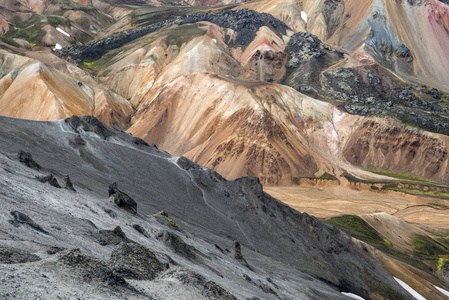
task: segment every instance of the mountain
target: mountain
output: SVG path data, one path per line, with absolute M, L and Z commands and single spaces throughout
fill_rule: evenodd
M 340 129 L 338 124 L 323 125 L 331 116 L 312 117 L 308 125 L 303 125 L 308 117 L 301 105 L 292 104 L 307 95 L 313 98 L 326 101 L 347 112 L 369 118 L 351 117 L 350 131 L 356 131 L 357 123 L 369 124 L 371 116 L 382 116 L 385 124 L 394 124 L 387 117 L 394 117 L 408 124 L 441 133 L 448 133 L 446 94 L 441 90 L 405 81 L 374 62 L 375 57 L 360 61 L 340 50 L 334 50 L 311 34 L 297 33 L 289 37 L 288 26 L 270 15 L 249 10 L 226 10 L 216 14 L 197 12 L 176 17 L 113 35 L 109 38 L 92 42 L 84 46 L 73 46 L 60 52 L 65 56 L 80 61 L 93 59 L 92 68 L 97 70 L 100 80 L 122 95 L 130 99 L 136 111 L 130 123 L 130 132 L 160 146 L 173 154 L 187 156 L 202 164 L 220 171 L 228 178 L 236 178 L 246 174 L 259 177 L 266 184 L 288 184 L 293 176 L 309 176 L 326 172 L 338 175 L 345 170 L 363 167 L 373 169 L 388 168 L 398 172 L 410 172 L 415 175 L 430 177 L 442 182 L 448 178 L 441 166 L 446 158 L 445 150 L 435 158 L 439 163 L 427 161 L 438 165 L 433 168 L 403 161 L 390 165 L 391 159 L 374 149 L 375 154 L 366 161 L 355 158 L 353 152 L 367 152 L 356 148 L 364 141 L 347 136 L 332 138 L 321 129 L 323 139 L 313 141 L 304 130 L 310 125 L 309 131 L 330 126 Z M 351 154 L 347 155 L 343 139 L 350 139 L 355 145 L 349 145 Z M 332 153 L 335 143 L 344 145 L 337 153 Z M 274 82 L 291 86 L 301 93 L 294 92 Z M 445 145 L 445 137 L 436 135 L 437 142 Z M 385 130 L 396 131 L 396 125 L 386 125 Z M 402 147 L 395 138 L 392 148 Z M 306 97 L 308 103 L 317 101 Z
M 76 67 L 63 64 L 59 66 L 60 70 L 49 67 L 38 60 L 26 58 L 0 50 L 1 70 L 3 76 L 0 82 L 0 109 L 3 115 L 38 120 L 56 120 L 77 114 L 81 115 L 86 114 L 99 116 L 107 123 L 123 129 L 127 129 L 132 109 L 131 104 L 122 97 L 98 84 L 84 72 Z
M 0 245 L 1 269 L 9 275 L 2 297 L 19 299 L 30 293 L 38 297 L 185 299 L 337 299 L 357 295 L 366 299 L 406 299 L 416 292 L 428 299 L 443 298 L 448 289 L 449 248 L 447 223 L 449 191 L 448 153 L 449 118 L 448 17 L 448 3 L 434 0 L 408 1 L 363 0 L 271 1 L 63 0 L 0 1 L 0 129 L 3 183 L 0 188 L 5 205 L 2 221 L 4 240 Z M 296 211 L 263 192 L 262 183 L 270 193 L 291 206 L 321 219 Z M 62 287 L 59 278 L 67 278 L 68 286 Z
M 263 192 L 259 180 L 245 177 L 230 182 L 215 172 L 202 167 L 183 157 L 173 157 L 141 140 L 103 124 L 91 116 L 70 118 L 54 122 L 37 122 L 1 117 L 1 197 L 3 205 L 1 258 L 6 279 L 1 282 L 2 297 L 20 298 L 30 296 L 47 298 L 51 296 L 100 298 L 104 297 L 144 299 L 179 297 L 186 289 L 191 297 L 230 299 L 258 296 L 265 299 L 290 298 L 345 298 L 340 292 L 350 292 L 366 298 L 388 298 L 407 299 L 407 294 L 371 255 L 366 246 L 351 240 L 346 234 L 307 215 L 294 210 Z M 138 264 L 143 259 L 151 260 L 154 265 L 150 271 Z M 151 281 L 135 281 L 144 278 Z

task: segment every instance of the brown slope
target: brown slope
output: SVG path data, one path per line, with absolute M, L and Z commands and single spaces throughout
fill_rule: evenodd
M 418 175 L 427 178 L 433 178 L 445 182 L 449 182 L 449 171 L 448 167 L 449 161 L 449 137 L 442 135 L 425 132 L 410 128 L 405 128 L 396 124 L 383 124 L 374 120 L 369 120 L 356 130 L 348 142 L 344 151 L 346 159 L 353 164 L 372 169 L 386 169 L 399 172 L 406 172 Z
M 244 175 L 257 176 L 266 184 L 290 184 L 292 176 L 309 176 L 326 172 L 339 175 L 344 169 L 365 178 L 373 177 L 371 173 L 362 171 L 359 167 L 377 169 L 385 168 L 433 178 L 440 181 L 448 181 L 447 162 L 448 140 L 446 136 L 428 134 L 420 131 L 412 131 L 399 123 L 388 119 L 352 116 L 341 112 L 331 105 L 312 99 L 284 86 L 246 80 L 252 76 L 250 65 L 256 52 L 269 51 L 280 49 L 266 43 L 268 35 L 264 33 L 266 29 L 262 28 L 253 42 L 248 46 L 238 62 L 222 45 L 218 35 L 215 43 L 209 36 L 199 37 L 182 46 L 178 54 L 173 55 L 170 62 L 165 61 L 157 74 L 153 66 L 168 49 L 162 47 L 159 55 L 151 55 L 153 64 L 149 72 L 152 76 L 150 88 L 134 94 L 132 100 L 138 111 L 132 121 L 130 132 L 176 155 L 185 155 L 203 165 L 213 168 L 228 178 L 236 178 Z M 414 159 L 409 159 L 405 152 L 396 150 L 404 140 L 407 147 L 416 147 L 415 139 L 420 141 L 419 155 Z M 372 132 L 368 130 L 373 122 L 383 129 Z M 144 58 L 138 66 L 147 64 Z M 431 151 L 437 144 L 439 151 Z M 146 80 L 140 79 L 140 87 Z M 389 140 L 380 143 L 383 138 Z
M 449 137 L 408 128 L 396 121 L 380 118 L 368 118 L 349 115 L 341 112 L 329 104 L 312 99 L 282 85 L 237 80 L 206 73 L 195 73 L 188 75 L 183 75 L 162 86 L 149 102 L 144 102 L 133 119 L 130 132 L 176 155 L 185 155 L 201 164 L 212 168 L 229 178 L 236 178 L 244 175 L 257 176 L 266 184 L 289 184 L 292 176 L 309 176 L 327 171 L 339 175 L 344 169 L 367 179 L 373 176 L 367 172 L 363 172 L 360 168 L 389 169 L 399 172 L 407 172 L 443 182 L 449 180 L 447 172 L 449 144 Z
M 180 77 L 164 88 L 151 104 L 141 109 L 133 120 L 133 125 L 129 131 L 135 135 L 156 143 L 160 147 L 176 155 L 186 155 L 203 165 L 210 166 L 230 179 L 245 175 L 258 176 L 264 182 L 274 184 L 289 180 L 291 174 L 298 173 L 306 174 L 315 171 L 317 167 L 312 158 L 305 150 L 304 146 L 282 123 L 275 121 L 263 105 L 269 105 L 268 99 L 260 99 L 252 93 L 261 93 L 257 90 L 264 87 L 257 83 L 245 85 L 240 85 L 234 81 L 205 73 L 197 73 Z M 267 98 L 276 94 L 276 88 L 284 89 L 278 85 L 266 93 Z

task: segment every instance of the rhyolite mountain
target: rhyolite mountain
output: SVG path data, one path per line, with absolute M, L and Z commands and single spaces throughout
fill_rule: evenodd
M 439 221 L 429 225 L 429 218 L 443 220 L 447 213 L 449 193 L 449 57 L 449 6 L 444 1 L 330 0 L 297 2 L 289 0 L 232 1 L 82 0 L 0 1 L 0 116 L 0 138 L 2 216 L 1 271 L 7 274 L 0 289 L 4 298 L 42 297 L 84 298 L 217 299 L 339 299 L 347 292 L 369 299 L 407 299 L 411 296 L 392 279 L 399 276 L 427 298 L 444 298 L 436 287 L 448 288 L 449 250 L 447 225 Z M 262 191 L 261 183 L 277 188 L 307 182 L 316 186 L 366 191 L 356 196 L 368 200 L 373 194 L 399 197 L 383 212 L 376 206 L 365 216 L 340 216 L 324 221 L 348 231 L 358 241 L 314 218 L 289 208 Z M 416 214 L 417 225 L 406 223 L 405 217 Z M 334 216 L 345 212 L 335 208 Z
M 429 178 L 444 184 L 448 179 L 447 165 L 448 99 L 446 88 L 449 81 L 444 52 L 447 39 L 447 5 L 437 1 L 403 2 L 375 1 L 304 1 L 300 3 L 271 1 L 267 0 L 220 6 L 192 6 L 186 2 L 181 6 L 134 1 L 120 3 L 112 1 L 77 2 L 39 1 L 29 7 L 4 5 L 10 16 L 8 32 L 4 34 L 1 72 L 0 113 L 8 116 L 39 120 L 56 120 L 74 115 L 94 115 L 106 123 L 127 131 L 175 155 L 183 155 L 232 179 L 246 175 L 259 177 L 261 182 L 272 185 L 291 184 L 291 177 L 318 176 L 327 173 L 337 176 L 347 172 L 363 178 L 377 176 L 363 169 L 387 169 Z M 47 32 L 40 40 L 36 39 L 41 29 Z M 92 18 L 98 21 L 96 25 L 86 25 Z M 436 43 L 419 40 L 433 37 Z M 48 51 L 57 44 L 65 48 Z M 83 40 L 77 36 L 77 31 L 85 33 Z M 407 24 L 419 21 L 420 26 Z

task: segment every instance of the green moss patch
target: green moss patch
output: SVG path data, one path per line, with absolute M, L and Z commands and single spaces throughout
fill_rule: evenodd
M 166 41 L 167 46 L 171 45 L 175 45 L 180 48 L 183 44 L 188 42 L 195 37 L 199 36 L 203 36 L 207 31 L 200 28 L 201 24 L 189 24 L 177 27 L 176 27 L 163 33 L 167 36 Z
M 374 246 L 390 246 L 392 242 L 385 242 L 385 239 L 380 236 L 377 231 L 361 218 L 357 216 L 353 215 L 343 215 L 324 220 L 324 222 L 334 226 L 346 232 L 353 237 L 363 241 Z
M 46 17 L 48 23 L 55 27 L 62 26 L 70 26 L 70 21 L 66 18 L 61 16 L 51 15 Z
M 413 237 L 413 244 L 414 250 L 416 255 L 432 256 L 449 255 L 449 247 L 441 243 L 436 240 L 431 238 L 428 236 L 417 234 L 416 233 Z
M 395 172 L 388 170 L 378 170 L 366 169 L 366 171 L 380 175 L 386 176 L 398 179 L 416 182 L 421 182 L 436 183 L 435 181 L 427 178 L 415 176 L 408 173 L 402 172 Z

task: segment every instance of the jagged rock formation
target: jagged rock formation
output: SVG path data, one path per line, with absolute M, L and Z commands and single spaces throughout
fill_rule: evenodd
M 43 168 L 33 159 L 31 154 L 22 150 L 21 149 L 18 153 L 17 157 L 20 162 L 31 168 L 32 168 L 39 170 Z
M 29 217 L 25 214 L 21 212 L 17 211 L 11 211 L 10 213 L 13 217 L 15 219 L 7 221 L 11 224 L 18 227 L 21 224 L 25 224 L 36 230 L 46 234 L 49 233 L 41 227 L 41 226 L 36 223 Z
M 69 176 L 70 175 L 66 175 L 63 179 L 64 184 L 64 188 L 74 192 L 76 192 L 76 190 L 73 185 L 73 184 Z
M 141 280 L 151 280 L 155 278 L 157 274 L 161 272 L 163 269 L 161 262 L 156 257 L 154 253 L 141 245 L 129 243 L 120 243 L 117 247 L 111 254 L 109 265 L 114 271 L 116 273 L 126 278 Z
M 113 184 L 109 185 L 108 194 L 109 192 L 109 198 L 119 207 L 129 211 L 135 214 L 137 213 L 137 203 L 129 196 L 125 193 L 119 190 L 115 181 Z

